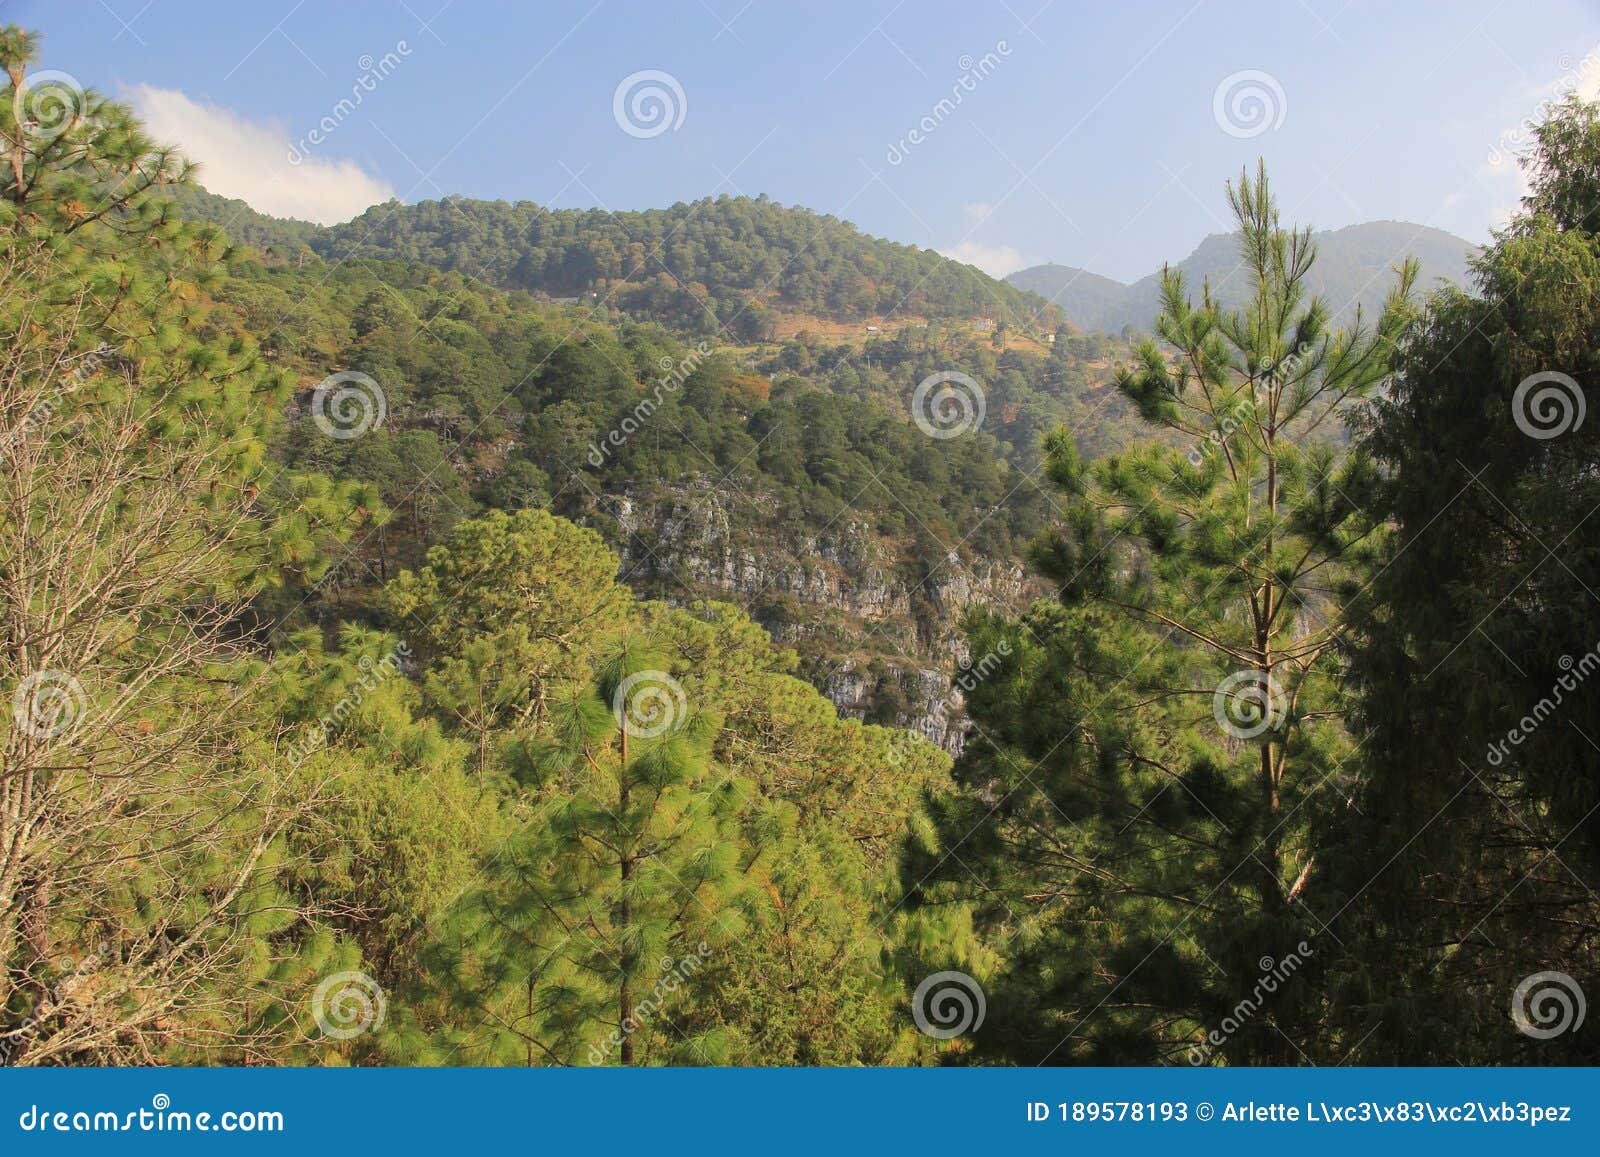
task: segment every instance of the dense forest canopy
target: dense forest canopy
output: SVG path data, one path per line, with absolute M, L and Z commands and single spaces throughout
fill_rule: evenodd
M 372 207 L 349 222 L 322 229 L 299 222 L 265 218 L 239 203 L 191 189 L 182 200 L 190 214 L 220 224 L 240 223 L 242 239 L 289 254 L 305 246 L 327 259 L 365 258 L 418 261 L 500 286 L 556 297 L 604 296 L 611 308 L 695 330 L 755 341 L 772 335 L 776 314 L 795 313 L 833 318 L 989 318 L 1026 331 L 1055 332 L 1062 315 L 1039 298 L 934 252 L 866 236 L 845 221 L 780 205 L 766 197 L 724 196 L 640 212 L 552 209 L 529 202 L 505 203 L 453 197 L 410 205 L 392 202 Z
M 1569 1063 L 1600 1060 L 1594 1027 L 1570 1012 L 1595 985 L 1600 814 L 1595 423 L 1584 422 L 1600 334 L 1600 112 L 1570 99 L 1538 129 L 1524 209 L 1474 262 L 1472 287 L 1423 295 L 1410 262 L 1393 271 L 1379 308 L 1344 319 L 1316 290 L 1317 240 L 1284 219 L 1264 167 L 1227 183 L 1241 298 L 1167 271 L 1150 341 L 1059 335 L 1037 300 L 946 260 L 760 199 L 723 198 L 630 215 L 457 200 L 384 207 L 331 230 L 272 219 L 199 191 L 183 154 L 151 139 L 129 109 L 94 92 L 29 90 L 37 38 L 7 26 L 0 49 L 0 685 L 13 709 L 0 714 L 0 1061 L 6 1064 L 705 1065 Z M 917 680 L 935 662 L 932 699 L 961 742 L 908 730 Z M 892 316 L 902 322 L 847 341 L 815 320 Z M 813 322 L 781 338 L 769 327 L 786 310 Z

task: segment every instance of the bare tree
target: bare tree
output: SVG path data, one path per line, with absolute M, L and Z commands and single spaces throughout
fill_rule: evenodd
M 149 355 L 139 319 L 40 245 L 17 242 L 0 256 L 0 597 L 0 860 L 0 1059 L 12 1064 L 151 1061 L 180 1025 L 202 1047 L 212 1027 L 227 1036 L 239 1018 L 221 1015 L 238 990 L 226 981 L 241 965 L 242 927 L 262 905 L 275 903 L 258 871 L 273 841 L 309 808 L 307 791 L 260 769 L 260 753 L 242 749 L 254 735 L 244 653 L 231 626 L 264 538 L 251 514 L 252 488 L 237 462 L 241 446 L 216 398 L 228 366 L 198 376 L 184 360 Z

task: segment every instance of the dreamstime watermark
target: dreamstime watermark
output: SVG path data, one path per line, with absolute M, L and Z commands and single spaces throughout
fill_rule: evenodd
M 79 681 L 69 673 L 54 669 L 45 669 L 30 673 L 19 682 L 12 699 L 13 719 L 18 730 L 37 740 L 51 739 L 74 731 L 86 718 L 88 711 L 88 699 Z
M 0 443 L 0 460 L 5 457 L 32 433 L 47 422 L 60 408 L 68 396 L 75 392 L 100 364 L 109 359 L 113 351 L 110 345 L 103 345 L 84 354 L 74 367 L 60 379 L 53 390 L 30 409 Z
M 367 95 L 373 93 L 381 82 L 393 73 L 413 51 L 405 39 L 398 40 L 393 49 L 376 60 L 369 54 L 363 54 L 357 61 L 360 74 L 352 85 L 350 96 L 342 98 L 295 144 L 290 146 L 287 156 L 289 163 L 294 166 L 300 165 L 313 149 L 327 141 L 331 136 L 362 104 Z
M 1218 1049 L 1260 1010 L 1267 996 L 1274 994 L 1313 954 L 1313 950 L 1307 941 L 1303 940 L 1279 961 L 1265 955 L 1257 962 L 1261 973 L 1249 995 L 1240 1000 L 1216 1028 L 1205 1033 L 1202 1042 L 1190 1049 L 1188 1058 L 1191 1065 L 1200 1066 L 1207 1064 Z
M 226 1110 L 219 1113 L 171 1109 L 171 1097 L 164 1092 L 152 1096 L 150 1107 L 119 1112 L 102 1109 L 53 1111 L 32 1104 L 18 1116 L 18 1126 L 23 1132 L 56 1133 L 157 1133 L 168 1134 L 198 1132 L 250 1133 L 261 1132 L 283 1133 L 286 1127 L 283 1112 L 275 1110 Z
M 587 461 L 595 468 L 602 467 L 614 448 L 622 447 L 663 404 L 666 395 L 678 392 L 685 382 L 711 353 L 707 343 L 701 342 L 682 360 L 664 356 L 658 362 L 663 373 L 656 381 L 651 394 L 638 402 L 627 416 L 603 438 L 588 447 Z
M 1226 442 L 1243 424 L 1252 419 L 1256 411 L 1256 403 L 1252 397 L 1246 397 L 1223 414 L 1214 429 L 1210 430 L 1198 444 L 1190 449 L 1188 457 L 1191 463 L 1197 467 L 1203 464 L 1207 458 L 1220 452 Z
M 915 990 L 911 1003 L 913 1019 L 919 1031 L 935 1039 L 948 1040 L 970 1031 L 974 1032 L 981 1028 L 986 1016 L 986 999 L 982 987 L 976 979 L 964 972 L 949 970 L 935 973 L 924 979 Z
M 360 971 L 342 971 L 327 976 L 319 984 L 312 996 L 312 1014 L 317 1027 L 324 1036 L 339 1040 L 349 1040 L 382 1026 L 386 1017 L 387 1003 L 384 990 L 374 978 Z
M 1536 105 L 1533 111 L 1519 120 L 1517 124 L 1506 130 L 1489 150 L 1486 161 L 1496 167 L 1513 157 L 1534 140 L 1539 126 L 1550 118 L 1567 96 L 1577 91 L 1600 72 L 1600 45 L 1596 45 L 1574 68 L 1570 55 L 1563 55 L 1556 62 L 1564 74 L 1551 84 L 1551 94 Z
M 625 1039 L 646 1026 L 658 1015 L 669 997 L 676 992 L 710 959 L 711 951 L 707 943 L 702 940 L 690 955 L 674 960 L 671 956 L 662 957 L 659 966 L 659 977 L 650 994 L 634 1006 L 631 1014 L 600 1043 L 590 1045 L 588 1059 L 590 1065 L 597 1066 L 604 1064 L 615 1049 L 620 1048 Z
M 1586 1016 L 1586 999 L 1581 987 L 1570 975 L 1559 971 L 1543 971 L 1524 978 L 1514 991 L 1511 1002 L 1511 1018 L 1518 1031 L 1532 1038 L 1546 1040 L 1580 1028 Z
M 1215 690 L 1212 704 L 1214 718 L 1223 731 L 1237 739 L 1254 739 L 1269 731 L 1281 728 L 1287 713 L 1285 699 L 1281 688 L 1271 674 L 1256 668 L 1246 668 L 1225 677 Z
M 57 70 L 39 70 L 25 75 L 22 84 L 14 87 L 12 97 L 15 122 L 35 146 L 49 144 L 62 136 L 83 120 L 88 106 L 87 90 L 71 74 Z
M 1554 438 L 1581 427 L 1586 415 L 1586 399 L 1583 389 L 1573 377 L 1558 371 L 1543 371 L 1525 377 L 1515 389 L 1511 402 L 1512 415 L 1517 428 L 1528 437 L 1542 441 Z
M 369 655 L 361 655 L 356 663 L 362 674 L 327 714 L 321 717 L 308 735 L 292 744 L 289 751 L 291 765 L 297 766 L 306 758 L 325 747 L 330 738 L 340 730 L 348 719 L 361 705 L 369 693 L 400 671 L 401 664 L 411 656 L 408 645 L 402 642 L 380 659 L 375 660 Z
M 1214 91 L 1212 109 L 1215 122 L 1228 135 L 1243 139 L 1252 138 L 1282 126 L 1287 112 L 1287 98 L 1281 83 L 1270 73 L 1255 68 L 1235 72 L 1223 78 Z
M 26 1017 L 0 1041 L 0 1067 L 10 1067 L 19 1048 L 38 1034 L 39 1026 L 55 1014 L 58 1009 L 72 1000 L 75 992 L 113 956 L 113 947 L 109 942 L 101 941 L 97 952 L 82 957 L 62 956 L 58 962 L 58 967 L 65 975 L 48 988 L 44 997 Z
M 1510 753 L 1511 748 L 1519 746 L 1564 703 L 1566 694 L 1574 692 L 1591 674 L 1600 669 L 1600 643 L 1595 648 L 1585 653 L 1576 661 L 1569 655 L 1562 655 L 1557 665 L 1565 672 L 1552 686 L 1550 693 L 1538 701 L 1519 721 L 1518 725 L 1509 729 L 1504 739 L 1487 747 L 1486 758 L 1490 766 L 1499 767 Z
M 688 710 L 687 697 L 681 684 L 668 673 L 656 670 L 645 670 L 631 674 L 622 680 L 614 692 L 612 707 L 619 726 L 628 736 L 641 739 L 655 738 L 677 729 L 686 721 Z
M 912 417 L 918 428 L 927 435 L 940 440 L 957 438 L 982 426 L 986 413 L 986 396 L 982 385 L 971 376 L 959 371 L 942 371 L 924 378 L 915 389 L 911 404 Z
M 1219 452 L 1231 436 L 1243 425 L 1254 418 L 1258 407 L 1255 398 L 1251 393 L 1223 413 L 1215 428 L 1207 432 L 1199 444 L 1190 450 L 1189 459 L 1194 466 L 1201 466 L 1206 458 Z M 1282 383 L 1295 375 L 1316 344 L 1308 341 L 1300 344 L 1289 354 L 1261 372 L 1259 376 L 1263 381 Z
M 387 416 L 386 395 L 375 379 L 360 371 L 346 370 L 329 375 L 314 387 L 311 402 L 312 420 L 325 435 L 338 440 L 354 439 L 382 426 Z
M 1002 659 L 1013 654 L 1009 640 L 1001 640 L 993 650 L 987 652 L 975 662 L 968 657 L 958 664 L 958 672 L 952 679 L 950 692 L 935 704 L 931 714 L 947 713 L 955 706 L 958 694 L 963 697 L 987 679 L 999 668 Z M 901 731 L 889 749 L 888 760 L 891 766 L 898 766 L 905 760 L 917 738 L 913 732 Z
M 926 141 L 963 102 L 967 95 L 975 92 L 979 84 L 998 68 L 1002 60 L 1012 54 L 1008 42 L 1002 39 L 996 42 L 995 47 L 976 60 L 969 54 L 962 55 L 957 62 L 960 74 L 952 85 L 949 96 L 941 98 L 916 124 L 910 131 L 888 147 L 885 158 L 890 165 L 897 166 L 903 162 L 914 148 Z
M 682 85 L 673 75 L 662 70 L 648 69 L 635 72 L 623 78 L 614 91 L 612 105 L 614 120 L 625 133 L 639 139 L 655 138 L 670 130 L 675 131 L 683 125 L 687 112 L 687 97 Z

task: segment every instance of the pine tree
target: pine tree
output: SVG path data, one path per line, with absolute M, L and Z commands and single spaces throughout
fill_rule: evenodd
M 1349 959 L 1334 978 L 1331 1016 L 1340 1041 L 1367 1042 L 1358 1056 L 1402 1063 L 1595 1063 L 1597 1037 L 1591 1023 L 1539 1039 L 1515 1031 L 1507 1010 L 1525 978 L 1562 972 L 1590 991 L 1600 914 L 1590 882 L 1600 870 L 1600 666 L 1600 622 L 1592 577 L 1600 567 L 1597 394 L 1600 358 L 1600 108 L 1571 97 L 1538 127 L 1526 167 L 1533 195 L 1475 265 L 1476 292 L 1452 291 L 1433 296 L 1400 362 L 1396 389 L 1373 408 L 1365 442 L 1385 473 L 1379 509 L 1395 524 L 1359 623 L 1353 669 L 1361 691 L 1362 725 L 1371 729 L 1368 766 L 1329 842 L 1340 937 L 1350 945 Z
M 1084 467 L 1065 428 L 1047 440 L 1047 470 L 1066 498 L 1065 522 L 1035 548 L 1036 564 L 1060 589 L 1059 605 L 1039 605 L 1017 623 L 978 618 L 971 652 L 1011 654 L 970 697 L 977 732 L 957 772 L 971 794 L 944 804 L 948 846 L 961 865 L 981 863 L 992 939 L 1009 964 L 988 1039 L 995 1050 L 1031 1060 L 1169 1060 L 1199 1046 L 1201 1060 L 1215 1051 L 1205 1038 L 1251 991 L 1257 976 L 1319 931 L 1314 870 L 1315 794 L 1356 752 L 1340 720 L 1338 643 L 1346 627 L 1341 604 L 1358 589 L 1375 524 L 1361 506 L 1371 469 L 1362 457 L 1341 455 L 1334 440 L 1342 412 L 1385 382 L 1413 271 L 1407 267 L 1377 327 L 1330 332 L 1327 305 L 1306 290 L 1315 255 L 1308 231 L 1282 228 L 1263 170 L 1228 189 L 1252 296 L 1242 310 L 1223 309 L 1205 286 L 1195 304 L 1178 272 L 1164 274 L 1158 337 L 1117 380 L 1156 438 Z M 1297 1061 L 1282 1032 L 1311 1001 L 1305 984 L 1229 1034 L 1223 1057 Z M 962 868 L 929 895 L 962 894 Z
M 296 904 L 275 887 L 273 870 L 287 833 L 313 813 L 319 785 L 269 771 L 271 722 L 256 695 L 258 669 L 239 648 L 250 601 L 269 584 L 302 579 L 326 563 L 323 548 L 359 525 L 354 488 L 269 470 L 264 447 L 289 383 L 265 366 L 249 342 L 208 332 L 209 296 L 225 247 L 218 231 L 180 223 L 155 193 L 186 179 L 182 158 L 150 142 L 126 108 L 29 70 L 38 39 L 11 26 L 0 32 L 0 313 L 0 689 L 13 709 L 0 713 L 0 1041 L 7 1063 L 149 1061 L 238 1047 L 245 1031 L 224 1016 L 237 992 L 262 980 L 264 944 L 295 919 Z
M 535 764 L 552 779 L 548 804 L 491 859 L 489 884 L 462 903 L 441 964 L 470 1025 L 459 1044 L 500 1063 L 645 1063 L 675 1052 L 710 1062 L 721 1052 L 714 1028 L 688 1040 L 674 1033 L 673 1019 L 691 999 L 695 973 L 742 933 L 750 908 L 760 901 L 740 872 L 745 846 L 737 821 L 751 790 L 709 758 L 717 721 L 691 709 L 664 653 L 639 638 L 624 638 L 603 661 L 592 684 L 576 689 L 557 714 L 555 728 Z

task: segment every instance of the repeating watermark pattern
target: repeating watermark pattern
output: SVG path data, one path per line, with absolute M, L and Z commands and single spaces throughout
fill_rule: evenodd
M 101 941 L 96 953 L 86 954 L 81 958 L 63 955 L 57 963 L 64 976 L 47 990 L 45 998 L 4 1039 L 0 1039 L 0 1068 L 10 1067 L 20 1046 L 37 1035 L 38 1026 L 49 1017 L 63 1004 L 72 1000 L 75 992 L 113 956 L 113 946 L 108 942 Z
M 1223 414 L 1215 429 L 1208 432 L 1199 444 L 1190 450 L 1189 459 L 1194 466 L 1201 466 L 1206 458 L 1220 452 L 1227 439 L 1256 414 L 1257 403 L 1253 394 L 1243 398 Z M 1290 353 L 1262 371 L 1260 377 L 1262 381 L 1282 383 L 1293 377 L 1309 354 L 1317 347 L 1317 343 L 1308 341 L 1301 343 Z
M 903 137 L 887 146 L 886 159 L 890 165 L 897 166 L 903 162 L 914 148 L 923 143 L 961 106 L 967 95 L 976 91 L 980 83 L 996 70 L 1004 58 L 1009 57 L 1012 51 L 1007 40 L 998 40 L 993 49 L 976 60 L 969 54 L 962 55 L 957 62 L 960 74 L 952 85 L 949 96 L 943 97 Z
M 1575 692 L 1580 684 L 1600 667 L 1600 643 L 1575 661 L 1568 655 L 1563 655 L 1557 663 L 1564 673 L 1551 688 L 1550 694 L 1540 699 L 1516 725 L 1509 729 L 1504 739 L 1498 743 L 1491 743 L 1487 749 L 1486 758 L 1490 766 L 1499 767 L 1510 753 L 1511 748 L 1519 746 L 1564 703 L 1566 694 Z
M 26 136 L 39 145 L 48 144 L 71 130 L 86 114 L 88 102 L 86 90 L 71 74 L 57 70 L 39 70 L 27 74 L 13 92 L 13 109 L 16 122 Z
M 22 443 L 36 430 L 48 422 L 65 401 L 114 352 L 109 345 L 103 345 L 84 354 L 68 373 L 62 376 L 48 396 L 35 404 L 0 442 L 0 461 L 16 447 Z
M 374 978 L 360 971 L 342 971 L 328 976 L 321 981 L 313 994 L 312 1009 L 316 1025 L 324 1036 L 339 1040 L 349 1040 L 381 1027 L 386 1017 L 387 1003 L 384 990 Z
M 1511 405 L 1513 420 L 1522 433 L 1537 440 L 1549 440 L 1581 427 L 1586 415 L 1586 399 L 1583 389 L 1573 377 L 1558 371 L 1542 371 L 1524 378 L 1514 390 Z
M 702 940 L 689 955 L 676 960 L 668 955 L 659 962 L 659 977 L 650 994 L 634 1006 L 632 1013 L 601 1042 L 589 1046 L 588 1060 L 590 1065 L 601 1066 L 625 1040 L 650 1022 L 664 1006 L 668 997 L 679 990 L 710 959 L 711 951 L 707 943 Z
M 986 414 L 986 396 L 982 385 L 971 376 L 959 371 L 941 371 L 922 380 L 914 390 L 911 407 L 913 421 L 924 434 L 940 440 L 957 438 L 981 427 Z
M 1511 1002 L 1511 1018 L 1518 1031 L 1534 1039 L 1547 1040 L 1582 1027 L 1586 1014 L 1586 999 L 1581 987 L 1570 975 L 1559 971 L 1542 971 L 1524 978 L 1514 991 Z
M 1221 1047 L 1262 1008 L 1266 997 L 1273 995 L 1313 954 L 1313 949 L 1307 941 L 1302 940 L 1280 960 L 1265 955 L 1257 962 L 1260 973 L 1250 994 L 1239 1001 L 1217 1027 L 1206 1032 L 1201 1043 L 1191 1048 L 1188 1057 L 1190 1065 L 1199 1066 L 1207 1064 Z
M 1213 714 L 1219 726 L 1228 734 L 1239 739 L 1253 739 L 1281 727 L 1286 716 L 1286 704 L 1282 689 L 1269 673 L 1253 668 L 1246 668 L 1227 676 L 1219 685 L 1213 695 Z
M 296 143 L 290 146 L 287 157 L 290 164 L 296 166 L 302 163 L 314 149 L 327 141 L 331 136 L 362 104 L 367 96 L 375 91 L 380 83 L 398 69 L 402 62 L 411 55 L 412 49 L 405 39 L 398 40 L 393 49 L 376 60 L 371 54 L 363 54 L 357 61 L 360 74 L 352 85 L 350 95 L 342 98 Z
M 653 138 L 682 127 L 687 113 L 687 96 L 680 82 L 671 74 L 660 70 L 648 69 L 632 73 L 619 82 L 613 94 L 613 116 L 619 127 L 630 136 L 641 139 Z
M 289 751 L 291 765 L 297 766 L 305 759 L 324 747 L 332 736 L 342 729 L 346 721 L 361 705 L 369 693 L 401 670 L 401 664 L 411 656 L 409 646 L 402 642 L 376 662 L 368 655 L 360 656 L 356 664 L 363 673 L 334 706 L 331 711 L 320 718 L 309 734 L 292 744 Z
M 1225 133 L 1236 138 L 1249 139 L 1281 127 L 1287 113 L 1287 99 L 1283 87 L 1276 77 L 1262 70 L 1248 69 L 1231 73 L 1219 83 L 1213 94 L 1213 115 L 1217 124 Z
M 950 970 L 933 973 L 919 984 L 912 997 L 912 1015 L 917 1028 L 926 1035 L 941 1040 L 951 1039 L 969 1031 L 976 1032 L 982 1025 L 986 1015 L 986 999 L 982 987 L 974 977 L 959 971 Z
M 38 740 L 50 739 L 73 731 L 84 721 L 88 711 L 88 699 L 79 681 L 69 673 L 52 668 L 33 672 L 23 678 L 14 692 L 12 702 L 14 723 L 20 731 Z
M 372 377 L 359 371 L 346 370 L 329 375 L 314 388 L 311 403 L 312 420 L 325 435 L 340 440 L 354 439 L 382 426 L 387 416 L 387 404 L 385 392 Z
M 1209 431 L 1199 444 L 1191 448 L 1188 456 L 1191 463 L 1197 467 L 1203 465 L 1206 459 L 1220 452 L 1226 441 L 1246 422 L 1254 416 L 1257 407 L 1254 399 L 1247 397 L 1225 412 L 1216 428 Z
M 677 393 L 685 382 L 711 353 L 708 343 L 701 342 L 682 360 L 664 356 L 658 362 L 663 373 L 656 381 L 651 394 L 640 400 L 618 425 L 607 433 L 605 437 L 589 445 L 587 459 L 592 467 L 601 468 L 614 450 L 622 447 L 662 405 L 667 395 Z
M 946 714 L 957 705 L 958 697 L 964 700 L 964 696 L 986 680 L 1000 665 L 1002 659 L 1013 654 L 1009 640 L 1001 640 L 994 649 L 986 653 L 974 663 L 969 657 L 959 662 L 957 674 L 952 679 L 950 692 L 935 704 L 929 715 L 935 717 Z M 888 760 L 891 766 L 897 766 L 904 762 L 917 738 L 914 732 L 902 731 L 897 736 L 888 753 Z
M 687 717 L 688 706 L 685 691 L 679 682 L 667 673 L 656 670 L 646 670 L 627 675 L 614 692 L 612 708 L 620 726 L 630 737 L 644 739 L 659 737 L 681 726 Z
M 1537 127 L 1552 116 L 1569 94 L 1588 87 L 1588 83 L 1600 73 L 1600 45 L 1596 45 L 1574 68 L 1571 56 L 1565 55 L 1558 58 L 1557 65 L 1564 73 L 1551 85 L 1551 95 L 1540 102 L 1535 109 L 1502 134 L 1498 141 L 1490 147 L 1487 157 L 1488 164 L 1498 167 L 1508 159 L 1513 159 L 1534 140 Z

